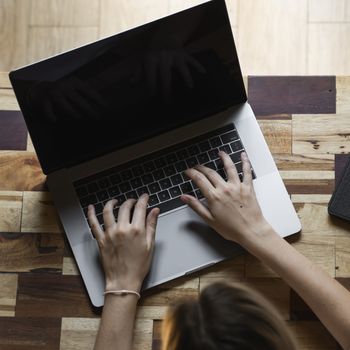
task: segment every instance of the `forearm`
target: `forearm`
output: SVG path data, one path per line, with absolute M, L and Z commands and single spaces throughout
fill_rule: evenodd
M 263 237 L 259 238 L 254 242 L 253 240 L 245 242 L 245 248 L 267 265 L 283 278 L 304 300 L 342 346 L 347 349 L 350 349 L 350 293 L 334 279 L 304 256 L 297 251 L 270 228 L 270 232 L 266 232 Z
M 119 296 L 113 295 L 106 295 L 101 321 L 100 328 L 96 340 L 94 350 L 107 350 L 111 349 L 116 350 L 130 350 L 132 347 L 133 334 L 137 301 L 137 297 L 134 295 Z

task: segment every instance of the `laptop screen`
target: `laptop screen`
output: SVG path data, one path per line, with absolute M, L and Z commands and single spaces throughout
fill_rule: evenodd
M 246 96 L 229 20 L 224 0 L 214 0 L 65 53 L 12 72 L 10 77 L 42 167 L 45 173 L 74 165 L 172 129 L 201 119 L 246 101 Z

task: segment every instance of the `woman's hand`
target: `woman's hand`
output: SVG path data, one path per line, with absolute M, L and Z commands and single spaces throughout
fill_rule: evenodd
M 264 232 L 271 232 L 271 227 L 264 218 L 256 198 L 252 180 L 251 165 L 245 153 L 241 155 L 243 166 L 243 182 L 241 183 L 235 166 L 230 157 L 225 152 L 220 152 L 220 156 L 227 174 L 227 183 L 216 171 L 204 166 L 196 166 L 195 168 L 187 170 L 186 173 L 200 189 L 207 201 L 207 206 L 197 199 L 189 195 L 184 195 L 180 198 L 186 203 L 209 225 L 226 239 L 234 241 L 244 246 L 247 239 L 253 239 Z
M 139 200 L 130 199 L 123 203 L 119 209 L 117 221 L 115 219 L 113 209 L 118 200 L 112 200 L 108 201 L 103 210 L 103 216 L 105 227 L 105 231 L 103 231 L 95 215 L 94 207 L 90 205 L 88 211 L 88 217 L 91 228 L 99 246 L 106 279 L 106 290 L 118 290 L 125 289 L 139 291 L 143 281 L 149 270 L 151 262 L 154 246 L 156 226 L 159 213 L 159 209 L 155 208 L 146 216 L 146 209 L 148 201 L 148 195 L 146 194 L 139 198 Z

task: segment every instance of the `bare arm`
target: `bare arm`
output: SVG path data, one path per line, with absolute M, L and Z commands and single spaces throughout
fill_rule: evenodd
M 224 153 L 220 153 L 228 178 L 226 183 L 215 171 L 202 166 L 196 167 L 187 171 L 188 176 L 197 184 L 207 201 L 207 206 L 190 195 L 182 195 L 182 200 L 201 216 L 204 220 L 226 239 L 237 242 L 267 265 L 283 278 L 306 302 L 344 349 L 350 349 L 350 293 L 335 280 L 297 251 L 277 234 L 264 218 L 255 196 L 249 162 L 246 156 L 242 155 L 244 175 L 243 183 L 240 182 L 236 169 L 229 156 Z
M 113 209 L 117 202 L 116 200 L 109 201 L 104 208 L 103 215 L 106 231 L 102 231 L 95 214 L 94 207 L 89 205 L 88 216 L 92 231 L 99 245 L 103 267 L 105 272 L 106 286 L 106 291 L 127 290 L 139 292 L 144 278 L 149 270 L 154 248 L 154 238 L 159 208 L 153 209 L 146 218 L 146 208 L 148 200 L 148 195 L 142 195 L 137 202 L 131 198 L 123 203 L 119 210 L 117 223 L 113 211 Z M 138 295 L 130 294 L 122 295 L 106 294 L 100 327 L 95 344 L 94 350 L 130 350 L 132 346 L 133 334 Z M 134 213 L 130 213 L 134 207 Z

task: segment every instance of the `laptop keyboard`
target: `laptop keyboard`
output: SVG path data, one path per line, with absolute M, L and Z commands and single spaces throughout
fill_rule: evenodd
M 73 183 L 86 219 L 88 204 L 94 204 L 99 223 L 103 226 L 103 218 L 102 214 L 103 208 L 107 201 L 113 198 L 118 200 L 117 206 L 114 211 L 116 216 L 121 204 L 129 198 L 138 199 L 144 192 L 149 194 L 148 211 L 155 207 L 159 207 L 161 213 L 186 205 L 180 199 L 181 194 L 189 194 L 202 200 L 203 195 L 196 185 L 185 175 L 184 171 L 198 164 L 204 165 L 215 170 L 227 181 L 227 176 L 218 154 L 220 150 L 225 151 L 235 164 L 241 181 L 243 177 L 242 172 L 241 153 L 245 150 L 233 123 L 192 139 L 164 149 L 132 161 L 79 180 Z M 252 168 L 253 179 L 256 176 Z

